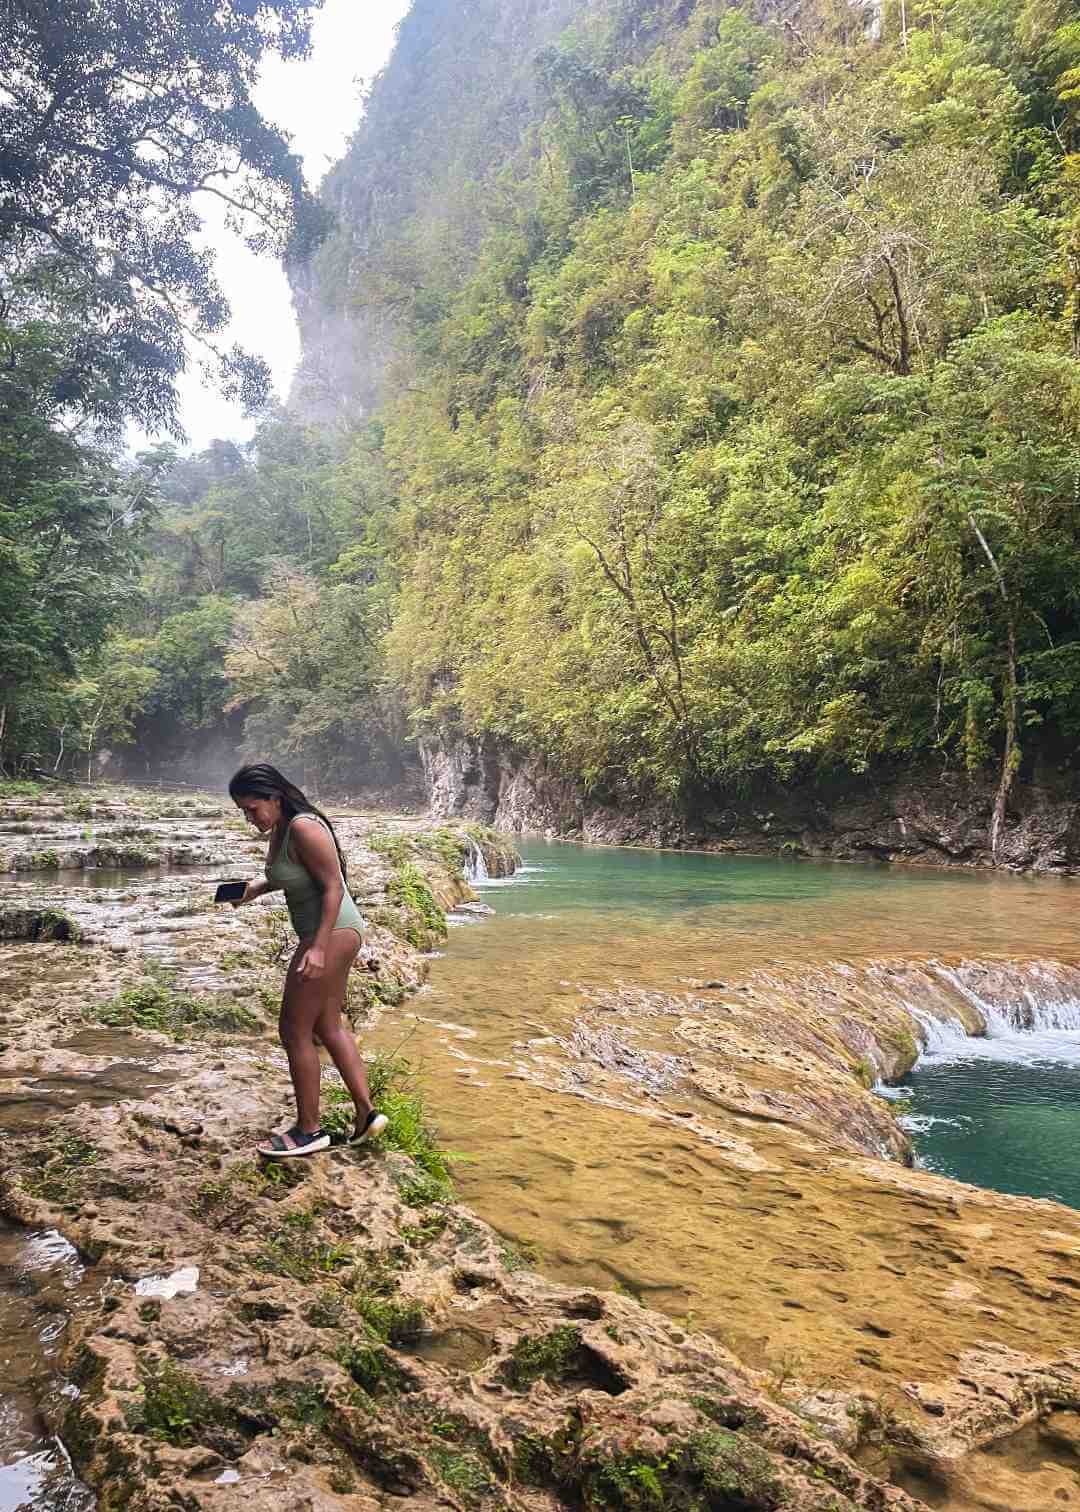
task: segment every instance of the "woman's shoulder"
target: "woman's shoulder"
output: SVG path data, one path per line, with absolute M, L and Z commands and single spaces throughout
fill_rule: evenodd
M 294 829 L 300 821 L 306 820 L 312 821 L 314 826 L 329 835 L 330 833 L 329 827 L 321 817 L 312 813 L 304 812 L 296 814 L 290 822 L 290 829 Z M 311 833 L 311 825 L 304 825 L 304 829 Z

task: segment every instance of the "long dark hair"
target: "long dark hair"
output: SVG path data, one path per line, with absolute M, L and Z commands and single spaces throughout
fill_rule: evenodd
M 289 781 L 274 767 L 264 762 L 243 766 L 231 778 L 228 787 L 229 795 L 234 801 L 242 797 L 252 797 L 264 799 L 276 798 L 281 801 L 283 813 L 290 822 L 297 814 L 313 814 L 325 823 L 334 841 L 340 865 L 343 881 L 347 882 L 347 865 L 332 824 L 325 814 L 313 804 L 297 786 Z

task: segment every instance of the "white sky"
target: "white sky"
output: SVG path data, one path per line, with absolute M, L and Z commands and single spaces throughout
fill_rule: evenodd
M 307 61 L 286 63 L 276 57 L 265 64 L 255 98 L 264 116 L 286 130 L 303 159 L 306 178 L 314 188 L 341 154 L 360 117 L 360 90 L 384 65 L 394 44 L 394 28 L 408 8 L 410 0 L 326 0 L 312 27 L 313 50 Z M 232 309 L 232 323 L 220 341 L 225 348 L 237 341 L 270 362 L 278 395 L 285 399 L 299 354 L 299 342 L 286 277 L 276 260 L 258 258 L 223 227 L 220 203 L 207 197 L 203 212 L 207 239 L 217 252 L 217 273 Z M 199 450 L 215 438 L 248 439 L 254 426 L 204 383 L 195 365 L 179 383 L 183 421 L 191 448 Z M 144 443 L 137 433 L 130 438 L 134 450 Z

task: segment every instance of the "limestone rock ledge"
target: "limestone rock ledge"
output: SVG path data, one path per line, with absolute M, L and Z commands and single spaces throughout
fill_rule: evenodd
M 259 1171 L 242 1152 L 253 1129 L 275 1114 L 265 1074 L 243 1064 L 212 1068 L 200 1052 L 171 1091 L 137 1107 L 79 1109 L 64 1120 L 63 1137 L 97 1152 L 64 1203 L 32 1196 L 40 1160 L 56 1131 L 7 1146 L 0 1183 L 2 1211 L 26 1224 L 64 1227 L 103 1280 L 98 1303 L 77 1317 L 71 1337 L 71 1376 L 80 1391 L 58 1427 L 104 1512 L 235 1508 L 246 1502 L 272 1512 L 386 1506 L 557 1506 L 581 1500 L 612 1506 L 697 1506 L 835 1512 L 858 1508 L 915 1512 L 918 1502 L 873 1477 L 718 1346 L 622 1296 L 556 1285 L 528 1272 L 492 1230 L 453 1202 L 427 1202 L 413 1162 L 400 1155 L 344 1151 L 272 1174 Z M 140 1295 L 171 1276 L 184 1284 L 174 1296 Z
M 916 1508 L 916 1501 L 852 1462 L 857 1406 L 832 1430 L 785 1401 L 769 1377 L 752 1375 L 721 1347 L 622 1296 L 548 1282 L 404 1154 L 343 1147 L 304 1163 L 266 1168 L 251 1156 L 254 1141 L 289 1117 L 285 1061 L 269 1036 L 290 937 L 277 909 L 212 910 L 205 878 L 159 877 L 109 890 L 8 882 L 0 900 L 17 938 L 0 947 L 0 1073 L 5 1089 L 0 1167 L 0 1216 L 37 1229 L 58 1229 L 76 1245 L 87 1270 L 67 1331 L 67 1373 L 77 1395 L 56 1398 L 56 1426 L 104 1512 L 255 1507 L 273 1512 L 397 1505 L 542 1507 L 582 1502 L 626 1508 L 704 1506 L 820 1512 Z M 490 835 L 345 819 L 340 827 L 357 893 L 372 922 L 352 1006 L 358 1018 L 385 1012 L 423 980 L 425 948 L 446 929 L 440 910 L 470 896 L 463 869 L 473 842 L 489 867 L 512 861 Z M 260 856 L 249 834 L 218 821 L 213 840 L 234 872 L 252 872 Z M 22 912 L 61 912 L 77 929 L 21 928 Z
M 744 984 L 703 983 L 682 1001 L 644 994 L 597 999 L 593 1016 L 534 1062 L 543 1084 L 622 1107 L 644 1096 L 652 1115 L 716 1140 L 733 1180 L 728 1237 L 739 1310 L 786 1307 L 778 1277 L 793 1277 L 797 1306 L 814 1310 L 807 1267 L 827 1267 L 873 1335 L 863 1354 L 887 1383 L 879 1342 L 899 1347 L 906 1407 L 852 1379 L 811 1380 L 753 1372 L 717 1343 L 620 1295 L 549 1282 L 403 1154 L 345 1148 L 285 1168 L 261 1168 L 251 1146 L 290 1109 L 285 1063 L 267 1038 L 290 939 L 274 909 L 209 910 L 203 879 L 166 878 L 89 897 L 9 883 L 0 907 L 67 910 L 80 934 L 40 928 L 0 948 L 0 1076 L 5 1083 L 0 1215 L 71 1238 L 98 1287 L 83 1287 L 68 1332 L 69 1377 L 77 1390 L 56 1425 L 105 1511 L 263 1507 L 279 1512 L 386 1507 L 568 1506 L 809 1512 L 924 1507 L 997 1505 L 946 1499 L 982 1447 L 1049 1413 L 1066 1459 L 1080 1406 L 1080 1355 L 1075 1350 L 1080 1218 L 1051 1204 L 1002 1199 L 903 1167 L 907 1141 L 865 1084 L 909 1065 L 917 1047 L 909 1003 L 980 1026 L 969 992 L 1006 1009 L 1016 993 L 988 967 L 957 981 L 895 964 L 813 985 L 764 973 Z M 347 819 L 340 825 L 358 895 L 373 922 L 352 1006 L 357 1018 L 384 1013 L 424 979 L 424 952 L 440 934 L 440 908 L 468 899 L 466 831 Z M 243 871 L 256 860 L 249 836 L 229 830 L 222 852 Z M 796 1227 L 771 1222 L 778 1204 L 797 1210 Z M 129 1038 L 107 1051 L 91 1037 L 106 1030 Z M 839 1313 L 835 1288 L 822 1315 L 835 1332 Z M 1049 988 L 1065 980 L 1046 965 Z

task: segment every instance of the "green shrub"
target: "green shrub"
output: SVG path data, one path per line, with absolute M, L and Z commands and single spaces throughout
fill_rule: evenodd
M 415 1087 L 413 1067 L 404 1057 L 380 1053 L 367 1066 L 372 1101 L 388 1119 L 388 1126 L 377 1141 L 381 1146 L 409 1155 L 420 1169 L 421 1177 L 408 1188 L 410 1205 L 416 1206 L 448 1198 L 452 1192 L 450 1172 L 451 1154 L 438 1146 L 436 1132 L 428 1122 L 421 1094 Z M 324 1092 L 323 1128 L 332 1134 L 344 1137 L 351 1133 L 355 1122 L 354 1106 L 350 1095 L 344 1087 L 332 1086 Z
M 64 941 L 76 944 L 82 937 L 81 927 L 64 911 L 53 908 L 46 908 L 30 920 L 28 938 L 35 941 Z M 0 926 L 0 938 L 3 934 L 3 930 Z
M 197 1379 L 169 1358 L 149 1369 L 144 1378 L 144 1394 L 141 1408 L 132 1414 L 128 1426 L 178 1447 L 187 1447 L 199 1441 L 207 1429 L 233 1426 L 233 1415 L 224 1404 L 217 1401 Z
M 526 1336 L 518 1341 L 510 1356 L 509 1373 L 512 1384 L 523 1391 L 540 1378 L 556 1379 L 566 1374 L 581 1348 L 581 1335 L 577 1328 L 570 1325 L 561 1325 L 547 1334 Z
M 455 1449 L 448 1445 L 436 1444 L 429 1449 L 428 1456 L 432 1466 L 441 1480 L 454 1491 L 468 1499 L 473 1499 L 491 1487 L 493 1478 L 491 1469 L 475 1454 L 466 1450 Z
M 168 973 L 158 970 L 133 987 L 126 989 L 107 1002 L 91 1009 L 88 1017 L 111 1027 L 131 1027 L 164 1032 L 179 1040 L 190 1033 L 211 1032 L 251 1032 L 259 1029 L 258 1020 L 247 1008 L 231 999 L 216 996 L 199 997 L 176 990 Z
M 22 1184 L 31 1196 L 58 1203 L 71 1203 L 80 1196 L 86 1170 L 96 1164 L 99 1157 L 95 1147 L 77 1135 L 62 1134 L 49 1140 L 42 1150 L 38 1166 L 34 1173 L 23 1177 Z
M 436 900 L 424 875 L 414 863 L 407 861 L 396 868 L 386 887 L 387 897 L 400 913 L 400 921 L 395 931 L 417 950 L 430 950 L 447 938 L 446 915 Z
M 391 1352 L 380 1343 L 370 1339 L 351 1341 L 342 1347 L 337 1356 L 338 1361 L 365 1395 L 373 1398 L 381 1389 L 400 1388 L 404 1383 L 406 1377 Z

